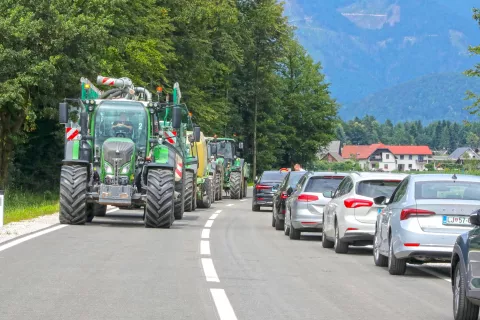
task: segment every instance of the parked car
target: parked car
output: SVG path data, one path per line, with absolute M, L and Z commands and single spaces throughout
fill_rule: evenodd
M 304 171 L 292 171 L 288 172 L 278 189 L 273 196 L 272 224 L 272 227 L 274 227 L 278 230 L 284 230 L 284 223 L 286 208 L 286 199 L 288 199 L 288 193 L 289 188 L 296 188 L 296 186 L 301 177 L 308 173 Z
M 461 234 L 472 229 L 469 219 L 470 214 L 480 207 L 480 177 L 475 176 L 443 174 L 423 174 L 421 175 L 410 175 L 400 184 L 388 202 L 386 207 L 377 218 L 374 246 L 374 261 L 377 266 L 388 266 L 389 273 L 393 275 L 401 275 L 405 273 L 407 263 L 450 262 L 456 238 Z M 375 203 L 385 203 L 386 199 L 376 198 Z
M 289 235 L 290 239 L 299 240 L 302 232 L 322 232 L 323 228 L 323 213 L 325 205 L 331 200 L 323 196 L 324 191 L 331 191 L 336 189 L 346 174 L 342 173 L 322 172 L 310 172 L 301 177 L 295 189 L 290 187 L 287 191 L 288 200 L 286 201 L 287 211 L 285 216 L 284 229 L 285 235 Z
M 354 172 L 348 174 L 341 183 L 333 194 L 331 191 L 326 191 L 323 195 L 327 198 L 331 198 L 331 200 L 326 206 L 324 212 L 324 223 L 322 245 L 325 248 L 334 248 L 336 253 L 347 253 L 350 245 L 372 245 L 375 232 L 375 223 L 378 214 L 386 205 L 375 204 L 373 200 L 375 197 L 384 196 L 389 198 L 399 184 L 408 175 L 404 174 L 362 172 Z
M 255 184 L 253 192 L 252 203 L 252 211 L 260 211 L 260 207 L 273 207 L 273 195 L 277 190 L 280 184 L 283 180 L 288 172 L 282 170 L 278 171 L 264 171 L 259 178 L 254 181 Z
M 453 294 L 453 308 L 455 320 L 477 320 L 479 315 L 480 295 L 480 267 L 479 263 L 480 259 L 480 209 L 470 214 L 469 221 L 475 228 L 458 236 L 454 245 L 451 262 L 451 282 Z

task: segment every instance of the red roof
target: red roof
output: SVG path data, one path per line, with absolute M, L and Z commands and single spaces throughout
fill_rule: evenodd
M 366 159 L 373 153 L 378 149 L 387 149 L 395 155 L 432 155 L 432 152 L 428 146 L 407 146 L 409 145 L 401 146 L 390 146 L 379 143 L 375 144 L 369 145 L 344 145 L 342 152 L 342 157 L 345 159 L 349 159 L 352 155 L 358 159 Z

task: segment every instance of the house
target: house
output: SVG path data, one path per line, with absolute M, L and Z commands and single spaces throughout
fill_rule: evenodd
M 467 147 L 463 147 L 461 148 L 457 148 L 453 153 L 448 156 L 448 160 L 455 161 L 461 163 L 465 160 L 471 160 L 469 159 L 476 160 L 480 160 L 480 156 L 478 155 L 476 151 L 471 148 Z
M 377 171 L 413 171 L 411 170 L 421 171 L 425 170 L 425 165 L 428 163 L 432 156 L 432 152 L 428 146 L 393 146 L 385 145 L 381 143 L 369 145 L 345 145 L 341 154 L 344 160 L 353 158 L 357 160 L 362 167 L 366 170 Z
M 317 155 L 318 159 L 323 161 L 334 162 L 343 162 L 344 160 L 340 154 L 341 152 L 341 141 L 332 141 L 327 147 L 323 148 L 321 148 Z

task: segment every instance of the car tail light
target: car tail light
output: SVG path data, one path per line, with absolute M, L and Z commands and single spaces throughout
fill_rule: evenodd
M 314 195 L 304 194 L 300 194 L 297 199 L 298 201 L 303 202 L 308 202 L 315 201 L 319 200 L 318 196 Z
M 350 208 L 366 207 L 370 207 L 373 206 L 373 202 L 369 200 L 357 199 L 353 198 L 349 198 L 349 199 L 344 200 L 345 207 Z
M 257 200 L 263 201 L 265 199 L 262 197 L 257 197 Z
M 427 210 L 412 208 L 406 208 L 402 210 L 400 216 L 400 220 L 406 220 L 411 217 L 414 216 L 424 216 L 435 215 L 435 212 Z
M 318 223 L 316 222 L 301 222 L 301 224 L 306 225 L 313 225 Z
M 284 191 L 281 193 L 281 199 L 287 199 L 288 197 L 287 193 Z
M 404 246 L 409 247 L 417 247 L 421 245 L 418 243 L 404 243 Z
M 358 230 L 358 228 L 347 228 L 346 231 L 353 231 Z
M 264 185 L 256 185 L 256 189 L 259 190 L 270 189 L 271 187 L 272 186 Z

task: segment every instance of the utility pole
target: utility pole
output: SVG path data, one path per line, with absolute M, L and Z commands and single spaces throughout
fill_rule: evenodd
M 259 57 L 258 59 L 258 54 L 257 52 L 256 59 L 255 73 L 254 92 L 254 122 L 253 153 L 253 178 L 255 178 L 257 174 L 257 122 L 258 100 L 258 63 Z

